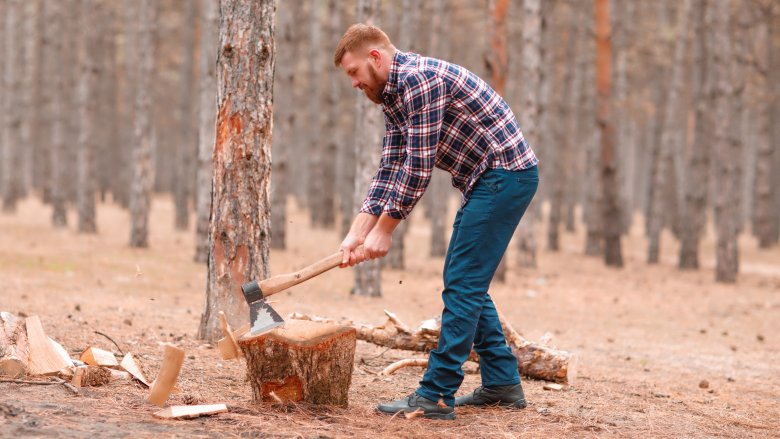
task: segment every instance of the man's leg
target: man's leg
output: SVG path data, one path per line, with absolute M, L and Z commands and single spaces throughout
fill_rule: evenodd
M 437 349 L 431 352 L 428 367 L 417 393 L 433 401 L 443 398 L 446 404 L 453 405 L 455 392 L 463 380 L 462 365 L 470 353 L 485 303 L 490 282 L 516 227 L 536 188 L 536 179 L 531 192 L 531 185 L 520 182 L 519 173 L 506 171 L 487 171 L 477 184 L 467 205 L 463 207 L 455 239 L 451 242 L 444 271 L 445 287 L 443 292 L 444 310 L 442 314 L 442 328 Z M 497 316 L 494 323 L 488 316 L 485 326 L 498 323 Z M 504 370 L 510 366 L 498 365 Z

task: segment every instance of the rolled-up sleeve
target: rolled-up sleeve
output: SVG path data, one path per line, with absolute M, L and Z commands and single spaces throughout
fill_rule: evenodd
M 402 101 L 407 114 L 407 129 L 403 161 L 396 173 L 388 200 L 382 209 L 390 216 L 397 219 L 406 219 L 422 196 L 430 181 L 433 170 L 447 102 L 447 90 L 445 82 L 436 75 L 421 72 L 407 76 Z
M 381 214 L 386 205 L 395 182 L 398 171 L 401 168 L 405 154 L 404 148 L 405 144 L 405 140 L 399 127 L 391 123 L 385 115 L 385 126 L 386 132 L 383 139 L 382 154 L 380 161 L 379 167 L 372 180 L 368 193 L 361 207 L 360 212 L 372 214 L 377 216 Z

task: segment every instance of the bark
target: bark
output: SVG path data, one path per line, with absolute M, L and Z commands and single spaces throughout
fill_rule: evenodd
M 320 322 L 333 323 L 354 328 L 357 332 L 357 339 L 388 348 L 414 351 L 427 353 L 436 348 L 438 344 L 439 332 L 439 323 L 427 324 L 432 321 L 423 322 L 416 330 L 412 330 L 398 320 L 393 314 L 386 311 L 389 320 L 382 325 L 373 326 L 344 320 L 340 321 L 316 316 L 311 316 L 295 313 L 289 316 L 290 319 L 309 320 Z M 507 341 L 518 359 L 518 368 L 520 373 L 527 377 L 563 383 L 573 382 L 576 378 L 576 357 L 568 352 L 551 348 L 541 344 L 530 342 L 518 334 L 500 314 L 504 331 L 507 336 Z M 472 361 L 480 361 L 475 351 L 471 351 L 468 359 Z
M 608 0 L 595 0 L 596 39 L 597 43 L 596 77 L 597 85 L 597 123 L 600 131 L 601 167 L 600 171 L 603 196 L 601 211 L 603 217 L 604 249 L 605 262 L 608 266 L 623 267 L 621 248 L 621 219 L 617 179 L 617 167 L 614 146 L 614 127 L 612 117 L 612 101 L 611 97 L 612 79 L 612 53 L 609 4 Z
M 2 172 L 2 180 L 0 186 L 2 190 L 2 210 L 6 213 L 12 213 L 16 211 L 16 205 L 21 193 L 21 169 L 20 164 L 22 147 L 22 122 L 23 108 L 22 93 L 5 93 L 5 101 L 3 131 Z M 5 90 L 22 90 L 22 72 L 24 51 L 18 48 L 23 45 L 23 11 L 24 3 L 19 0 L 7 0 L 5 4 L 5 37 L 4 75 L 5 79 Z
M 278 55 L 274 88 L 276 105 L 273 142 L 273 163 L 271 200 L 271 249 L 286 249 L 286 238 L 287 222 L 286 209 L 288 193 L 289 177 L 289 159 L 296 118 L 293 99 L 295 88 L 295 68 L 299 54 L 295 36 L 296 31 L 295 18 L 299 13 L 300 2 L 282 2 L 277 13 Z
M 152 186 L 154 180 L 152 159 L 153 149 L 153 132 L 151 112 L 151 104 L 153 89 L 152 76 L 155 46 L 153 33 L 155 28 L 157 9 L 157 4 L 152 0 L 142 0 L 139 13 L 140 22 L 139 37 L 139 53 L 144 54 L 139 58 L 137 77 L 137 92 L 135 108 L 135 123 L 133 157 L 132 161 L 133 175 L 130 197 L 130 212 L 131 218 L 130 247 L 148 247 L 148 225 Z
M 356 120 L 354 151 L 355 151 L 355 191 L 353 197 L 353 212 L 357 212 L 362 204 L 379 161 L 382 142 L 382 114 L 378 106 L 369 101 L 361 92 L 356 92 L 361 95 L 357 97 L 355 112 Z M 377 297 L 382 295 L 381 288 L 381 271 L 380 260 L 373 260 L 363 262 L 354 268 L 355 276 L 355 284 L 352 294 Z M 378 20 L 380 10 L 378 0 L 358 0 L 357 11 L 358 22 L 370 24 Z
M 682 220 L 683 228 L 680 239 L 679 269 L 699 269 L 699 244 L 704 230 L 706 218 L 707 190 L 709 183 L 708 175 L 710 151 L 707 133 L 711 132 L 710 127 L 714 121 L 709 112 L 709 100 L 706 94 L 709 87 L 709 58 L 706 42 L 708 30 L 705 21 L 705 10 L 710 7 L 705 0 L 697 0 L 695 11 L 697 15 L 694 30 L 696 36 L 694 47 L 693 90 L 693 104 L 695 115 L 694 137 L 688 165 L 690 174 L 689 180 L 697 183 L 686 186 L 684 207 Z
M 122 152 L 120 132 L 120 114 L 118 88 L 119 80 L 117 34 L 118 20 L 116 14 L 116 9 L 112 6 L 103 7 L 100 20 L 104 21 L 102 34 L 95 50 L 96 56 L 100 63 L 101 74 L 97 92 L 98 96 L 97 140 L 98 144 L 96 163 L 97 190 L 99 194 L 101 203 L 106 201 L 108 193 L 112 192 L 118 166 L 122 162 L 119 157 Z
M 718 49 L 710 51 L 713 79 L 712 87 L 710 91 L 713 103 L 710 108 L 720 123 L 715 123 L 713 130 L 715 156 L 714 203 L 716 235 L 716 281 L 726 283 L 736 283 L 739 265 L 737 238 L 740 221 L 740 187 L 741 163 L 737 158 L 742 157 L 741 121 L 739 116 L 743 110 L 744 70 L 741 57 L 744 56 L 743 37 L 742 30 L 736 30 L 735 38 L 730 38 L 729 31 L 731 24 L 729 5 L 724 2 L 714 2 L 710 11 L 712 15 L 711 29 L 712 47 Z
M 121 97 L 121 113 L 120 143 L 123 147 L 119 148 L 118 157 L 120 163 L 130 163 L 132 159 L 134 150 L 138 147 L 134 129 L 136 121 L 136 98 L 138 94 L 138 73 L 140 57 L 139 50 L 139 29 L 138 12 L 139 2 L 125 1 L 123 5 L 125 16 L 123 27 L 123 51 L 122 69 L 123 79 Z M 118 166 L 112 191 L 115 200 L 123 207 L 129 207 L 133 172 L 133 167 Z
M 212 155 L 215 139 L 216 109 L 216 75 L 215 70 L 218 40 L 218 4 L 211 0 L 201 0 L 199 11 L 201 15 L 201 37 L 198 78 L 199 82 L 198 127 L 199 132 L 196 177 L 196 241 L 195 262 L 206 262 L 208 258 L 209 240 L 208 235 L 212 193 Z
M 322 118 L 321 103 L 323 95 L 322 82 L 324 58 L 321 46 L 322 38 L 322 24 L 325 1 L 314 1 L 310 3 L 308 49 L 310 88 L 308 92 L 307 113 L 308 136 L 305 148 L 305 156 L 307 160 L 307 196 L 311 225 L 320 228 L 325 228 L 329 226 L 326 222 L 326 210 L 332 210 L 332 206 L 326 206 L 326 200 L 332 200 L 332 198 L 324 196 L 325 191 L 323 187 L 325 175 L 325 149 L 327 142 L 322 136 L 324 124 Z M 333 219 L 331 211 L 330 217 L 331 223 Z
M 62 228 L 67 225 L 65 183 L 65 174 L 64 170 L 66 153 L 65 132 L 66 115 L 64 102 L 65 98 L 64 93 L 64 74 L 62 68 L 64 56 L 63 41 L 55 36 L 62 34 L 64 17 L 62 2 L 53 2 L 48 5 L 48 37 L 51 45 L 50 58 L 46 64 L 47 75 L 52 83 L 50 99 L 51 105 L 51 134 L 50 155 L 48 159 L 50 163 L 50 198 L 52 206 L 52 225 L 56 228 Z
M 772 167 L 775 159 L 777 144 L 773 145 L 770 139 L 770 122 L 773 112 L 774 102 L 780 100 L 780 93 L 772 100 L 765 100 L 760 105 L 765 106 L 756 114 L 759 123 L 758 132 L 757 157 L 755 163 L 754 198 L 753 233 L 758 240 L 759 247 L 765 249 L 771 247 L 773 243 L 772 229 L 774 192 L 779 190 L 773 186 Z M 776 55 L 771 48 L 771 34 L 778 31 L 770 32 L 770 19 L 766 18 L 758 23 L 760 30 L 760 41 L 769 44 L 767 52 L 769 72 L 775 72 L 780 67 L 780 63 Z M 765 81 L 762 85 L 767 86 L 772 82 L 768 72 L 764 77 Z
M 97 86 L 99 79 L 99 64 L 94 49 L 102 33 L 102 22 L 99 9 L 105 7 L 95 0 L 80 0 L 80 14 L 82 34 L 80 36 L 80 64 L 78 98 L 78 108 L 80 125 L 78 143 L 77 163 L 78 167 L 78 190 L 77 195 L 78 231 L 82 233 L 97 233 L 95 200 L 96 186 L 95 164 L 98 112 Z
M 542 145 L 542 132 L 539 128 L 542 111 L 542 105 L 540 91 L 543 84 L 543 75 L 541 67 L 543 56 L 542 35 L 545 31 L 545 15 L 539 0 L 524 0 L 523 4 L 522 51 L 523 79 L 522 98 L 523 118 L 521 122 L 524 137 L 533 149 L 536 145 Z M 518 267 L 536 267 L 536 243 L 535 232 L 536 214 L 538 202 L 532 202 L 524 216 L 515 234 L 518 250 Z M 549 10 L 549 5 L 544 9 Z
M 692 0 L 683 0 L 680 18 L 676 38 L 676 44 L 671 69 L 671 78 L 668 88 L 668 94 L 666 99 L 661 138 L 658 146 L 659 150 L 651 186 L 655 188 L 653 194 L 654 198 L 652 203 L 653 209 L 647 220 L 649 224 L 649 241 L 647 263 L 654 264 L 659 262 L 661 233 L 664 223 L 664 218 L 666 210 L 673 207 L 664 202 L 669 199 L 663 188 L 667 188 L 669 175 L 672 171 L 672 155 L 684 153 L 684 150 L 674 151 L 676 145 L 679 145 L 684 137 L 680 135 L 680 130 L 684 127 L 678 122 L 682 114 L 677 110 L 680 105 L 685 65 L 687 35 L 692 7 Z
M 31 71 L 29 75 L 31 80 L 31 103 L 28 114 L 29 122 L 31 129 L 29 142 L 30 148 L 29 179 L 26 186 L 30 188 L 41 189 L 44 201 L 48 202 L 49 188 L 47 182 L 49 166 L 47 145 L 50 137 L 51 117 L 50 113 L 49 96 L 46 92 L 51 90 L 50 83 L 44 75 L 44 64 L 48 44 L 46 40 L 46 3 L 42 0 L 37 0 L 33 4 L 36 11 L 31 21 L 31 29 L 29 39 L 33 44 L 31 58 Z
M 263 279 L 267 277 L 270 236 L 270 187 L 273 92 L 273 77 L 275 58 L 274 25 L 275 5 L 273 0 L 250 2 L 238 0 L 223 0 L 221 5 L 217 67 L 217 108 L 216 141 L 213 154 L 213 188 L 209 234 L 208 278 L 206 292 L 206 304 L 199 328 L 199 338 L 216 342 L 220 333 L 218 311 L 224 311 L 231 326 L 240 327 L 248 319 L 248 307 L 239 287 L 251 279 Z
M 353 328 L 324 323 L 318 323 L 299 320 L 293 320 L 285 323 L 283 327 L 256 337 L 239 339 L 239 344 L 246 359 L 247 369 L 247 378 L 253 390 L 253 402 L 258 403 L 266 402 L 293 403 L 302 402 L 325 405 L 347 406 L 356 346 L 356 332 Z
M 195 55 L 196 26 L 197 18 L 197 1 L 191 0 L 185 3 L 185 17 L 183 59 L 180 69 L 180 81 L 181 93 L 179 113 L 180 121 L 180 136 L 175 145 L 176 149 L 175 177 L 174 184 L 175 216 L 175 229 L 180 230 L 187 230 L 189 223 L 190 201 L 192 197 L 193 157 L 196 153 L 197 137 L 198 130 L 194 130 L 194 115 L 193 106 L 195 102 L 194 95 L 195 72 L 193 67 Z
M 780 62 L 780 11 L 776 6 L 770 18 L 771 20 L 768 49 L 770 53 L 770 60 L 768 74 L 768 81 L 771 94 L 774 98 L 771 105 L 770 119 L 771 133 L 770 141 L 775 151 L 773 169 L 773 197 L 772 218 L 770 232 L 770 241 L 776 245 L 780 240 L 780 153 L 777 146 L 780 145 L 780 97 Z
M 28 373 L 29 357 L 29 347 L 27 341 L 27 336 L 25 322 L 12 314 L 3 311 L 0 315 L 0 375 L 6 375 L 12 378 L 22 377 Z

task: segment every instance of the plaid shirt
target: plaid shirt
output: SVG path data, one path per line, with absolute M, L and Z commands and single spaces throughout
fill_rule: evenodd
M 539 163 L 530 147 L 524 139 L 514 114 L 504 100 L 485 82 L 465 68 L 440 60 L 398 51 L 394 55 L 387 83 L 382 94 L 386 131 L 383 142 L 381 162 L 360 211 L 378 216 L 383 212 L 396 219 L 404 219 L 409 215 L 429 184 L 434 165 L 452 174 L 452 184 L 463 193 L 462 204 L 467 202 L 473 187 L 481 175 L 488 169 L 523 170 Z

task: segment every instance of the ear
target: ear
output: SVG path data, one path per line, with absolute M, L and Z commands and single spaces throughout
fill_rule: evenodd
M 382 60 L 382 52 L 375 48 L 370 50 L 369 51 L 369 58 L 373 61 L 377 68 L 381 66 Z

